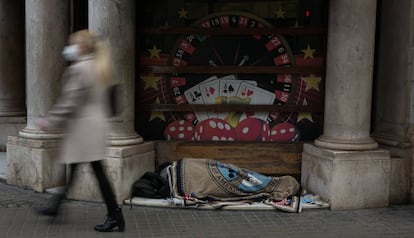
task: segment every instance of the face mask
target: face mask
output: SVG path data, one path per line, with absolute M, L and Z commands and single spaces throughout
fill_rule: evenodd
M 68 45 L 70 46 L 65 46 L 62 52 L 62 54 L 65 60 L 70 61 L 75 61 L 79 56 L 79 49 L 78 45 Z

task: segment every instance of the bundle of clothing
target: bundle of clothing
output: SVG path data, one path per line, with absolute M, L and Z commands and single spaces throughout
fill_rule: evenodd
M 291 176 L 270 177 L 230 164 L 225 164 L 215 160 L 210 159 L 190 158 L 185 158 L 174 162 L 158 172 L 159 176 L 153 173 L 144 175 L 146 178 L 151 177 L 151 184 L 157 184 L 145 192 L 137 192 L 135 196 L 140 197 L 163 198 L 165 203 L 170 203 L 171 206 L 196 207 L 207 207 L 215 209 L 220 209 L 231 206 L 248 206 L 252 204 L 261 204 L 268 207 L 271 206 L 277 209 L 289 212 L 301 212 L 300 198 L 303 193 L 297 180 Z M 165 192 L 165 184 L 162 183 L 163 179 L 169 188 L 169 193 Z M 139 203 L 144 203 L 149 201 L 141 200 L 135 200 Z

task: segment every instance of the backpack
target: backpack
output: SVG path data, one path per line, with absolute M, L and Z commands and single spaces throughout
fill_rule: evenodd
M 146 172 L 142 177 L 133 183 L 132 187 L 131 198 L 137 196 L 137 197 L 156 198 L 154 199 L 166 198 L 170 196 L 170 191 L 169 184 L 168 180 L 164 178 L 155 172 Z

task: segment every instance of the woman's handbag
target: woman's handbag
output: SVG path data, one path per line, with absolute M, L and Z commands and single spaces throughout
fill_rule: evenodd
M 108 88 L 107 95 L 109 103 L 109 117 L 114 117 L 120 114 L 121 112 L 120 105 L 120 101 L 119 94 L 120 88 L 119 84 L 113 84 Z

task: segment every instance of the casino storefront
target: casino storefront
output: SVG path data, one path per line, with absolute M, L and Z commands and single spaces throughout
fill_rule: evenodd
M 381 207 L 394 203 L 410 202 L 411 174 L 411 159 L 409 124 L 410 91 L 404 90 L 410 80 L 411 68 L 392 60 L 390 56 L 399 51 L 400 61 L 409 61 L 409 56 L 401 57 L 413 46 L 412 38 L 402 42 L 397 35 L 403 33 L 393 28 L 391 22 L 409 30 L 414 18 L 410 0 L 393 3 L 384 1 L 294 0 L 230 1 L 208 0 L 156 0 L 152 2 L 91 0 L 73 0 L 68 4 L 58 1 L 27 1 L 0 4 L 0 9 L 26 10 L 9 17 L 9 21 L 19 22 L 20 30 L 0 32 L 0 36 L 11 34 L 23 42 L 26 38 L 26 50 L 13 58 L 15 62 L 26 62 L 26 77 L 19 75 L 20 88 L 14 88 L 10 98 L 26 98 L 26 105 L 19 105 L 24 113 L 2 117 L 19 121 L 21 128 L 7 139 L 8 166 L 6 182 L 40 191 L 64 183 L 57 175 L 66 170 L 53 162 L 61 133 L 46 133 L 39 131 L 33 123 L 34 117 L 43 115 L 55 99 L 60 86 L 58 77 L 65 65 L 59 54 L 68 32 L 88 28 L 109 39 L 117 72 L 116 80 L 121 87 L 120 105 L 123 109 L 121 114 L 110 120 L 112 126 L 106 158 L 106 170 L 114 184 L 120 202 L 128 196 L 131 183 L 146 171 L 153 170 L 158 164 L 187 157 L 216 159 L 268 175 L 293 174 L 307 189 L 319 194 L 331 204 L 331 209 L 347 209 Z M 93 182 L 89 169 L 84 167 L 78 183 L 68 197 L 84 200 L 97 200 L 99 192 L 91 189 Z M 399 17 L 392 17 L 392 9 L 400 9 L 404 13 Z M 0 80 L 0 91 L 8 85 Z M 6 108 L 9 104 L 0 102 L 0 106 Z M 51 58 L 56 63 L 50 68 Z M 23 121 L 25 110 L 28 121 Z

